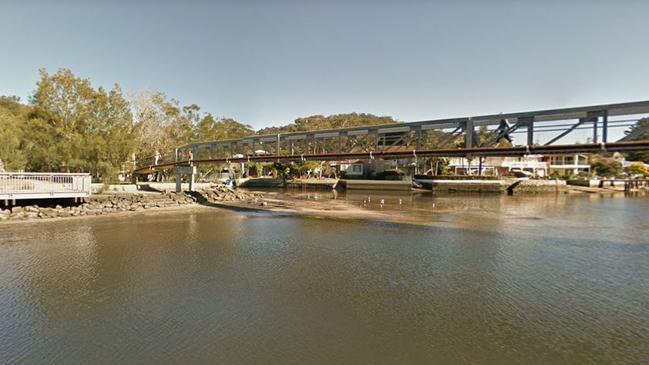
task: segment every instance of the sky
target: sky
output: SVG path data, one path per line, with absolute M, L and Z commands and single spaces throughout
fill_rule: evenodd
M 0 0 L 0 95 L 18 95 L 25 101 L 34 90 L 40 67 L 52 73 L 61 67 L 69 68 L 78 76 L 90 79 L 94 86 L 119 84 L 128 95 L 147 89 L 159 90 L 185 104 L 197 103 L 203 111 L 222 117 L 231 117 L 258 128 L 288 123 L 304 115 L 361 112 L 392 116 L 401 122 L 642 100 L 649 100 L 649 1 L 429 1 L 314 1 L 167 1 L 75 1 Z

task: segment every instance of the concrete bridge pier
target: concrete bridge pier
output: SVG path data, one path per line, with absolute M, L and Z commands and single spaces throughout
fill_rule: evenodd
M 192 165 L 178 165 L 174 168 L 176 183 L 176 192 L 182 192 L 182 176 L 185 175 L 189 177 L 189 186 L 188 191 L 193 192 L 195 183 L 196 167 Z

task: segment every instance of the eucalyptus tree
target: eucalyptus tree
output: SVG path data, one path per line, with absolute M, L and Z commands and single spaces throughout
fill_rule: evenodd
M 116 174 L 128 159 L 137 141 L 137 129 L 130 110 L 130 105 L 123 95 L 120 87 L 116 83 L 108 92 L 102 87 L 95 89 L 89 80 L 75 76 L 71 70 L 63 68 L 51 75 L 42 69 L 31 102 L 33 108 L 27 126 L 29 133 L 25 135 L 26 145 L 30 157 L 29 168 L 35 170 L 89 171 L 96 177 L 107 178 Z

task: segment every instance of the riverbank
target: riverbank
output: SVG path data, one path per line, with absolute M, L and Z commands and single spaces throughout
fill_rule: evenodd
M 316 218 L 401 223 L 420 225 L 432 225 L 455 226 L 465 224 L 465 218 L 474 214 L 477 221 L 485 221 L 485 211 L 482 203 L 485 199 L 502 201 L 502 205 L 512 201 L 519 203 L 529 201 L 535 204 L 542 202 L 549 207 L 567 199 L 593 199 L 626 198 L 624 192 L 607 191 L 596 194 L 592 191 L 580 191 L 568 189 L 569 194 L 519 194 L 512 196 L 501 194 L 480 194 L 470 193 L 436 194 L 429 192 L 390 192 L 382 191 L 336 192 L 308 191 L 300 192 L 288 191 L 284 192 L 272 191 L 265 191 L 261 204 L 252 204 L 240 201 L 220 202 L 212 206 L 241 212 L 266 213 L 281 215 L 295 215 Z M 521 219 L 535 220 L 534 217 L 525 216 Z M 517 217 L 520 212 L 515 212 L 512 217 Z
M 431 192 L 404 192 L 368 191 L 340 193 L 334 190 L 327 192 L 297 192 L 293 190 L 272 190 L 254 191 L 243 189 L 232 189 L 222 185 L 213 185 L 194 192 L 112 192 L 93 195 L 83 204 L 46 206 L 27 205 L 14 207 L 10 209 L 0 209 L 0 224 L 92 217 L 163 212 L 193 208 L 219 208 L 242 212 L 264 213 L 282 215 L 299 215 L 324 218 L 353 219 L 422 224 L 436 214 L 453 212 L 456 207 L 446 207 L 442 205 L 422 207 L 413 206 L 412 202 L 419 196 L 430 196 L 434 199 L 442 199 L 452 197 L 465 197 L 469 202 L 478 199 L 482 194 L 461 193 L 439 194 Z M 559 195 L 577 195 L 604 196 L 621 195 L 625 193 L 609 189 L 569 186 Z M 543 200 L 551 194 L 516 194 L 523 196 L 534 196 Z M 500 194 L 487 194 L 495 196 L 501 195 L 505 199 L 512 199 Z M 344 199 L 336 198 L 343 193 Z
M 0 209 L 0 222 L 17 222 L 37 220 L 109 215 L 141 212 L 183 207 L 222 202 L 246 202 L 252 204 L 264 204 L 259 201 L 262 194 L 233 190 L 221 185 L 217 185 L 194 192 L 183 192 L 179 193 L 171 192 L 111 192 L 90 196 L 83 202 L 79 204 L 58 204 L 51 206 L 48 201 L 42 201 L 41 205 L 29 205 Z

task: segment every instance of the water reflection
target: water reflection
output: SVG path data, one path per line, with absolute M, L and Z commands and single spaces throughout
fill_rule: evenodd
M 383 207 L 368 207 L 398 214 L 412 214 L 440 225 L 405 225 L 392 223 L 236 214 L 222 210 L 186 211 L 150 216 L 135 216 L 3 226 L 0 232 L 0 362 L 5 363 L 161 363 L 410 363 L 643 363 L 649 356 L 649 246 L 646 198 L 611 198 L 559 195 L 550 197 L 450 196 L 387 194 L 338 194 L 308 193 L 295 199 L 333 199 L 351 204 L 384 199 Z

